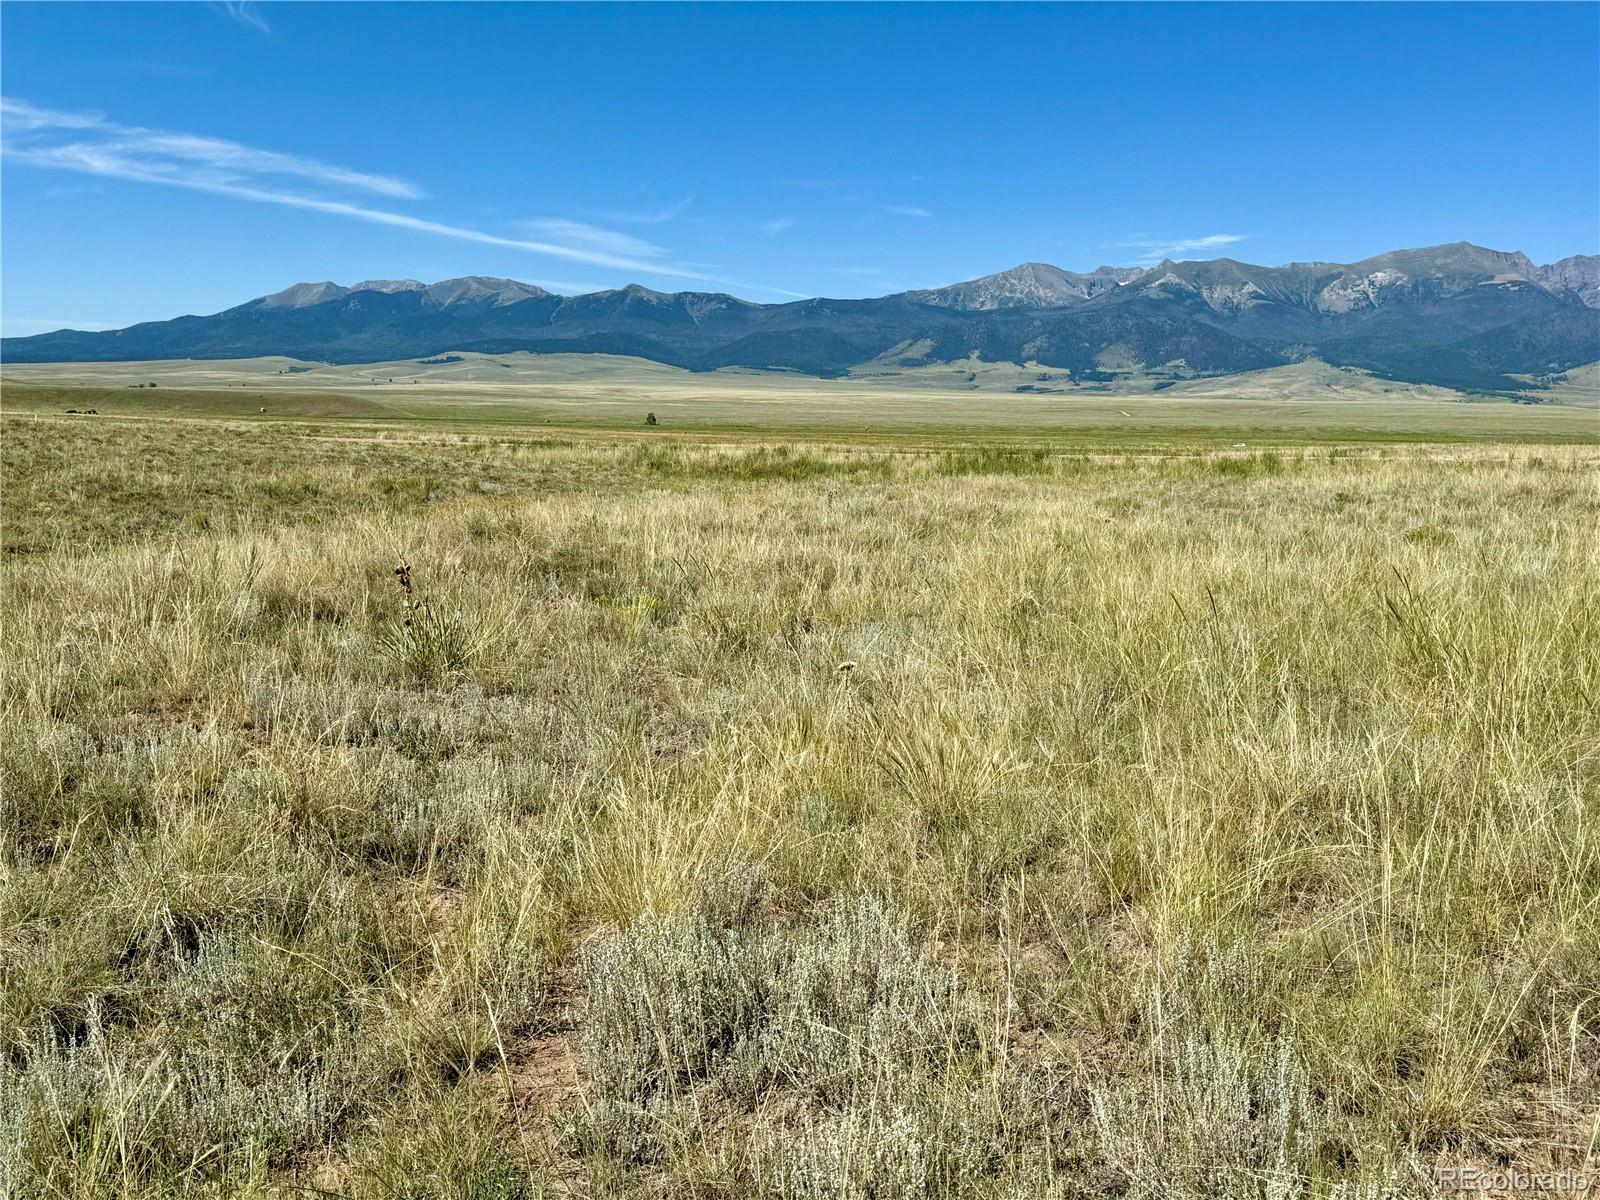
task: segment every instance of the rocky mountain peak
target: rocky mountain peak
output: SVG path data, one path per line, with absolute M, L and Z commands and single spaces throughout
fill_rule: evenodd
M 352 286 L 351 291 L 373 291 L 389 294 L 425 290 L 426 285 L 419 281 L 411 279 L 403 280 L 366 280 Z
M 545 289 L 515 280 L 480 276 L 468 276 L 443 280 L 430 285 L 411 279 L 389 280 L 382 279 L 366 280 L 347 288 L 330 281 L 298 283 L 277 293 L 262 297 L 255 303 L 264 308 L 305 308 L 362 293 L 386 294 L 421 293 L 427 301 L 439 307 L 468 302 L 489 302 L 495 305 L 511 304 L 525 299 L 550 295 Z
M 1546 265 L 1534 267 L 1537 279 L 1544 287 L 1570 292 L 1590 308 L 1600 308 L 1600 255 L 1574 255 Z
M 329 281 L 297 283 L 280 291 L 260 298 L 258 302 L 264 308 L 301 308 L 342 298 L 352 290 Z
M 466 276 L 440 281 L 425 288 L 424 295 L 431 302 L 441 307 L 459 303 L 488 302 L 498 306 L 512 304 L 522 300 L 549 295 L 547 291 L 537 286 L 509 279 L 479 276 Z
M 905 293 L 905 298 L 918 302 L 943 307 L 982 311 L 1014 307 L 1065 307 L 1082 303 L 1145 274 L 1142 268 L 1101 267 L 1090 273 L 1069 272 L 1048 263 L 1026 262 L 1006 271 L 938 289 L 926 289 Z

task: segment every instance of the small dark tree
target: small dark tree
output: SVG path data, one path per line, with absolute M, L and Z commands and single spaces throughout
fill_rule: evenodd
M 658 422 L 655 412 L 648 412 L 645 419 L 645 424 L 648 426 L 656 426 Z

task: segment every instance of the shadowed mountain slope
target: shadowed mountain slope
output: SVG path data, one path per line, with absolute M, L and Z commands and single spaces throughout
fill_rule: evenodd
M 336 363 L 390 361 L 453 351 L 626 354 L 701 371 L 733 366 L 829 376 L 872 361 L 914 365 L 968 359 L 1037 363 L 1089 380 L 1136 372 L 1177 377 L 1220 375 L 1315 357 L 1401 379 L 1475 389 L 1512 389 L 1527 386 L 1512 376 L 1548 374 L 1600 359 L 1600 258 L 1579 255 L 1541 268 L 1522 254 L 1459 244 L 1396 251 L 1351 264 L 1299 263 L 1269 267 L 1222 259 L 1075 273 L 1037 262 L 965 283 L 872 299 L 755 304 L 722 293 L 660 293 L 637 285 L 567 298 L 512 280 L 469 276 L 428 285 L 412 280 L 300 284 L 210 316 L 188 316 L 106 332 L 62 331 L 3 341 L 0 352 L 10 363 L 280 356 Z

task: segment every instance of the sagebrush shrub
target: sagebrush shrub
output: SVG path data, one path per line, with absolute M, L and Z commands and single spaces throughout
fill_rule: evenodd
M 1101 1155 L 1133 1197 L 1201 1195 L 1223 1200 L 1285 1200 L 1308 1195 L 1308 1174 L 1317 1132 L 1306 1074 L 1286 1041 L 1265 1053 L 1254 1053 L 1241 1042 L 1225 1037 L 1208 1039 L 1190 1035 L 1165 1055 L 1151 1094 L 1136 1086 L 1096 1090 L 1090 1104 Z
M 783 926 L 753 908 L 751 896 L 765 894 L 758 873 L 734 871 L 722 874 L 693 913 L 667 918 L 646 917 L 588 944 L 582 956 L 588 1003 L 582 1027 L 583 1057 L 598 1098 L 568 1124 L 567 1142 L 636 1164 L 661 1160 L 675 1120 L 702 1104 L 697 1091 L 708 1086 L 741 1109 L 763 1109 L 786 1097 L 801 1105 L 755 1138 L 752 1162 L 770 1195 L 796 1198 L 919 1195 L 981 1173 L 994 1156 L 1003 1123 L 990 1097 L 956 1081 L 975 1048 L 976 1029 L 951 969 L 934 962 L 903 916 L 870 897 L 836 901 L 803 925 Z

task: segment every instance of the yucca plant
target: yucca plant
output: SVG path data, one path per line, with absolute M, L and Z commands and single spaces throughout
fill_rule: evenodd
M 443 611 L 422 597 L 415 587 L 410 564 L 400 564 L 394 572 L 403 596 L 401 616 L 388 622 L 379 634 L 378 641 L 383 654 L 405 674 L 422 686 L 436 686 L 463 672 L 483 654 L 492 639 L 490 629 L 474 623 L 459 611 Z

